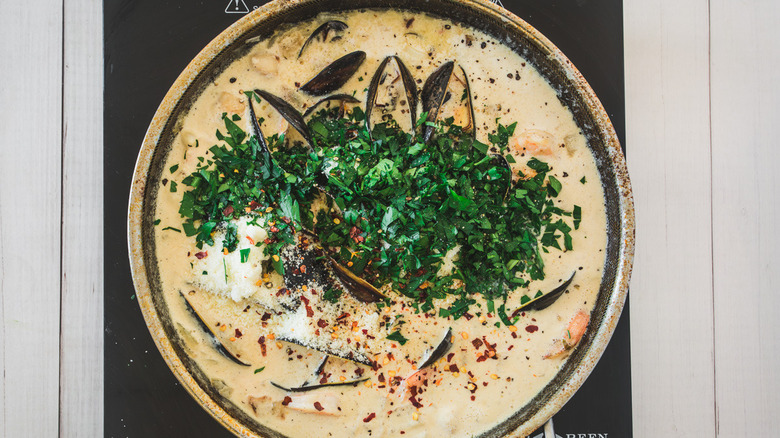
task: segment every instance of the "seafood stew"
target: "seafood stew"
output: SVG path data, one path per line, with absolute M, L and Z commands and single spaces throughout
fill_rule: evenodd
M 338 14 L 319 16 L 257 41 L 209 82 L 179 119 L 154 195 L 153 244 L 166 311 L 196 378 L 232 410 L 231 414 L 261 433 L 304 434 L 423 435 L 437 429 L 458 437 L 488 432 L 520 411 L 533 409 L 543 389 L 560 376 L 587 331 L 603 279 L 608 230 L 600 172 L 588 146 L 588 139 L 556 92 L 533 65 L 494 38 L 462 24 L 422 14 L 369 10 Z M 540 209 L 532 227 L 518 228 L 523 205 Z M 248 178 L 260 192 L 236 190 Z M 511 244 L 524 241 L 528 258 Z M 464 220 L 443 226 L 442 221 L 454 216 Z M 353 197 L 356 188 L 372 189 Z

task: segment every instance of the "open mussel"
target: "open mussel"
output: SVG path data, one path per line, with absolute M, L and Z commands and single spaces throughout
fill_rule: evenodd
M 318 40 L 324 42 L 328 41 L 328 36 L 333 33 L 333 37 L 329 40 L 332 42 L 341 39 L 341 34 L 349 27 L 346 23 L 336 20 L 332 20 L 324 23 L 315 29 L 302 46 L 298 55 L 299 59 L 305 50 L 313 41 Z
M 366 53 L 362 51 L 355 51 L 344 56 L 331 63 L 313 78 L 299 88 L 308 95 L 319 96 L 333 92 L 343 86 L 355 73 L 366 58 Z
M 417 88 L 411 73 L 398 56 L 389 56 L 384 59 L 377 69 L 368 88 L 366 107 L 366 127 L 371 130 L 372 125 L 390 119 L 394 119 L 405 132 L 412 132 L 415 126 L 417 107 Z
M 196 320 L 212 342 L 216 349 L 224 356 L 237 364 L 244 366 L 250 366 L 250 364 L 244 362 L 240 359 L 238 354 L 235 354 L 226 348 L 222 342 L 220 342 L 212 327 L 205 322 L 199 313 L 185 294 L 180 292 L 180 294 L 184 301 L 187 308 Z
M 429 76 L 423 87 L 422 96 L 423 112 L 427 113 L 426 123 L 423 129 L 423 139 L 427 144 L 435 131 L 435 127 L 429 124 L 441 119 L 452 117 L 455 125 L 461 126 L 464 132 L 470 133 L 473 137 L 476 133 L 473 103 L 468 77 L 464 68 L 458 64 L 457 69 L 453 61 L 449 61 L 441 66 Z

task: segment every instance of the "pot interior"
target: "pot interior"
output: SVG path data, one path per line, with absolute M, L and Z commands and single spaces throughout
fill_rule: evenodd
M 278 29 L 312 18 L 323 11 L 393 8 L 425 13 L 459 22 L 480 30 L 504 42 L 512 49 L 534 65 L 558 93 L 559 98 L 572 112 L 595 158 L 602 182 L 608 226 L 606 256 L 598 299 L 591 317 L 592 325 L 566 363 L 544 389 L 514 415 L 483 435 L 493 437 L 504 436 L 513 432 L 530 432 L 545 419 L 534 418 L 534 425 L 528 422 L 544 407 L 552 405 L 557 411 L 573 393 L 576 387 L 563 390 L 578 372 L 577 382 L 581 383 L 605 347 L 623 303 L 633 241 L 632 230 L 625 229 L 631 222 L 630 196 L 622 169 L 616 169 L 616 157 L 622 160 L 614 131 L 599 104 L 593 105 L 592 95 L 577 74 L 573 75 L 564 57 L 555 55 L 558 51 L 527 26 L 511 22 L 491 8 L 479 3 L 466 1 L 430 0 L 423 2 L 416 0 L 355 0 L 348 3 L 340 0 L 312 0 L 280 5 L 270 14 L 259 10 L 239 22 L 237 26 L 246 29 L 214 56 L 184 91 L 164 124 L 152 156 L 142 201 L 141 244 L 150 296 L 163 330 L 175 353 L 202 390 L 230 417 L 245 427 L 262 436 L 283 436 L 261 424 L 219 393 L 195 362 L 184 352 L 182 340 L 177 333 L 162 294 L 153 232 L 156 204 L 156 190 L 163 174 L 163 167 L 180 126 L 179 122 L 205 87 L 235 59 L 245 54 L 252 46 L 250 39 L 265 39 Z M 210 412 L 229 427 L 222 414 Z

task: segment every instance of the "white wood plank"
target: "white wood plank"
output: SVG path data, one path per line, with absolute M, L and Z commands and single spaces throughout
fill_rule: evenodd
M 780 199 L 780 181 L 776 173 L 779 160 L 777 131 L 780 120 L 780 86 L 777 73 L 780 66 L 780 3 L 772 1 L 737 2 L 730 0 L 713 0 L 711 14 L 712 52 L 712 142 L 713 164 L 713 211 L 716 360 L 716 393 L 718 412 L 719 436 L 777 436 L 780 430 L 780 418 L 777 414 L 780 401 L 780 287 L 780 242 L 778 206 Z
M 60 275 L 61 157 L 61 97 L 62 1 L 48 0 L 35 3 L 0 1 L 0 140 L 0 267 L 0 361 L 3 373 L 0 382 L 0 437 L 53 437 L 58 431 L 59 335 Z
M 103 121 L 102 14 L 102 3 L 91 0 L 73 0 L 64 3 L 63 143 L 62 298 L 61 312 L 63 321 L 60 336 L 60 437 L 97 437 L 103 434 L 103 219 L 102 209 Z
M 715 437 L 712 299 L 710 163 L 708 92 L 708 0 L 624 2 L 624 21 L 627 107 L 627 160 L 635 196 L 637 216 L 637 249 L 630 293 L 631 307 L 632 378 L 634 437 Z

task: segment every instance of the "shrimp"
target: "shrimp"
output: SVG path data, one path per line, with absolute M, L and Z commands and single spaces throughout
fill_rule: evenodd
M 243 114 L 245 110 L 245 104 L 243 99 L 237 95 L 232 94 L 227 92 L 222 92 L 219 97 L 218 104 L 219 109 L 223 112 L 230 114 Z
M 523 132 L 510 138 L 509 142 L 509 146 L 513 153 L 521 156 L 528 155 L 536 157 L 539 156 L 552 156 L 555 154 L 554 149 L 558 142 L 552 134 L 542 130 L 531 129 Z
M 548 359 L 560 357 L 569 352 L 579 343 L 587 328 L 590 318 L 590 314 L 580 311 L 573 316 L 569 323 L 566 331 L 561 338 L 554 340 L 552 349 L 543 358 Z

